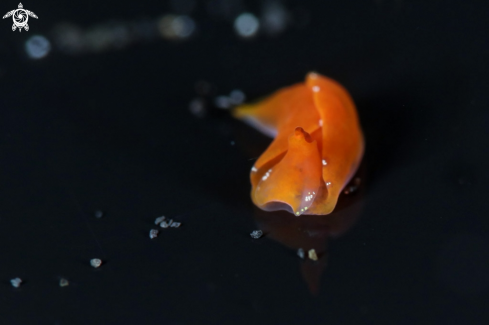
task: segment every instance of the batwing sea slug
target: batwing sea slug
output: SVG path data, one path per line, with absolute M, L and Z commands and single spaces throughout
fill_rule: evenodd
M 304 83 L 296 84 L 279 90 L 264 100 L 256 104 L 238 106 L 233 112 L 234 116 L 245 121 L 262 132 L 273 137 L 273 141 L 267 149 L 257 160 L 252 168 L 250 177 L 252 186 L 251 197 L 255 205 L 266 211 L 285 210 L 297 215 L 325 215 L 331 213 L 335 208 L 339 195 L 355 173 L 363 156 L 364 148 L 364 140 L 354 102 L 346 90 L 336 81 L 316 73 L 309 73 Z

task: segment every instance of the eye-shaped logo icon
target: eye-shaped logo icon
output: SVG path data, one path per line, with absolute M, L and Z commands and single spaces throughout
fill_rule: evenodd
M 37 19 L 39 17 L 36 15 L 31 11 L 23 9 L 23 7 L 22 3 L 19 3 L 18 8 L 9 12 L 3 16 L 3 19 L 7 18 L 11 16 L 13 17 L 13 21 L 14 23 L 12 26 L 12 30 L 15 31 L 18 27 L 18 29 L 20 33 L 23 27 L 27 32 L 29 29 L 29 27 L 27 23 L 28 21 L 28 16 L 30 16 Z

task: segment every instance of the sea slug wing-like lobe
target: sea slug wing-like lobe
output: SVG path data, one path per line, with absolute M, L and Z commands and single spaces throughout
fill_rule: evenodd
M 261 178 L 252 194 L 252 197 L 255 204 L 264 210 L 272 211 L 275 210 L 286 210 L 297 215 L 304 214 L 313 205 L 315 197 L 321 184 L 321 159 L 317 144 L 307 132 L 302 127 L 297 127 L 288 138 L 288 149 L 283 158 L 274 166 L 268 170 Z
M 311 133 L 319 128 L 318 122 L 319 115 L 314 103 L 311 90 L 303 83 L 290 86 L 276 92 L 266 99 L 256 104 L 239 106 L 233 112 L 234 116 L 243 120 L 264 133 L 269 135 L 276 134 L 274 140 L 267 149 L 258 159 L 254 164 L 254 168 L 259 169 L 274 159 L 286 152 L 288 147 L 288 137 L 293 132 L 296 127 L 302 127 L 306 132 Z
M 364 140 L 354 103 L 347 91 L 339 84 L 333 80 L 311 72 L 306 78 L 306 84 L 313 92 L 313 100 L 323 123 L 322 132 L 322 178 L 327 189 L 327 196 L 325 200 L 318 200 L 311 214 L 330 214 L 336 205 L 339 196 L 342 190 L 351 179 L 358 167 L 362 158 L 364 150 Z

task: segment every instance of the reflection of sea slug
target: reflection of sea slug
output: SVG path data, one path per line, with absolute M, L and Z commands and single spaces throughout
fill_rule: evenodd
M 331 213 L 335 207 L 340 193 L 356 171 L 363 155 L 364 141 L 355 106 L 347 91 L 335 81 L 315 73 L 309 73 L 304 83 L 297 84 L 280 90 L 257 104 L 239 106 L 234 111 L 234 116 L 247 122 L 261 131 L 275 138 L 265 152 L 260 156 L 251 170 L 252 200 L 257 206 L 266 211 L 285 210 L 298 216 L 303 214 L 322 215 Z

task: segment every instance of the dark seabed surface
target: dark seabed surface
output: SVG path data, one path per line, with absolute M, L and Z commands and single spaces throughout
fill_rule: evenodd
M 0 324 L 459 324 L 489 324 L 489 126 L 489 51 L 487 19 L 489 5 L 482 2 L 378 0 L 356 1 L 311 1 L 191 0 L 154 2 L 144 1 L 37 1 L 23 4 L 39 18 L 29 18 L 29 31 L 12 32 L 12 17 L 0 21 Z M 282 87 L 301 81 L 310 70 L 335 78 L 347 88 L 356 102 L 366 140 L 366 152 L 360 172 L 362 182 L 358 192 L 342 198 L 342 206 L 329 217 L 297 218 L 284 212 L 266 213 L 253 206 L 250 198 L 249 170 L 271 140 L 216 107 L 215 99 L 238 89 L 252 102 Z M 161 229 L 153 223 L 161 214 L 182 224 L 179 228 Z M 256 36 L 247 38 L 238 35 L 234 26 L 239 18 L 245 26 L 243 33 L 253 34 L 256 21 L 261 24 Z M 297 250 L 315 248 L 319 256 L 318 262 L 297 257 Z M 16 2 L 2 2 L 1 12 L 17 9 Z M 252 240 L 250 231 L 263 229 L 264 237 Z M 89 266 L 92 258 L 102 259 L 100 268 Z M 158 238 L 149 239 L 149 230 L 160 229 Z M 24 282 L 14 289 L 10 280 L 19 277 Z M 60 279 L 67 279 L 70 285 L 60 286 Z

